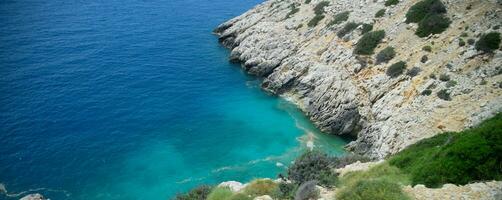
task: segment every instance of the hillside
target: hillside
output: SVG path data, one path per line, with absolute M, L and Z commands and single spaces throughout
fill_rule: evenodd
M 221 25 L 215 30 L 221 43 L 231 50 L 230 61 L 239 62 L 248 73 L 265 78 L 261 86 L 268 92 L 293 100 L 323 132 L 355 138 L 347 147 L 351 151 L 374 158 L 382 158 L 395 153 L 416 142 L 445 131 L 459 131 L 478 124 L 502 110 L 502 53 L 499 46 L 502 18 L 502 3 L 497 0 L 443 0 L 440 6 L 435 5 L 433 0 L 430 8 L 409 14 L 410 8 L 421 1 L 417 0 L 402 1 L 362 0 L 270 0 L 241 15 Z M 488 33 L 498 34 L 499 42 L 493 49 L 494 40 L 486 41 Z

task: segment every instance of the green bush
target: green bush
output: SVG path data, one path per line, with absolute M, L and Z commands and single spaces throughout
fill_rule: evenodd
M 449 90 L 444 89 L 442 90 L 440 90 L 437 94 L 438 98 L 439 98 L 446 101 L 451 101 L 451 97 L 449 92 L 447 91 Z
M 280 182 L 276 188 L 276 190 L 272 193 L 272 197 L 275 199 L 293 199 L 295 195 L 296 191 L 298 187 L 295 183 Z
M 432 90 L 428 89 L 427 89 L 423 91 L 422 91 L 421 95 L 428 96 L 432 94 Z
M 465 42 L 462 38 L 459 38 L 459 43 L 458 43 L 460 47 L 465 46 L 466 43 Z
M 386 0 L 385 5 L 386 6 L 388 6 L 395 5 L 399 3 L 399 0 Z
M 233 194 L 233 193 L 229 188 L 225 187 L 215 187 L 208 196 L 207 199 L 208 200 L 228 200 Z
M 468 33 L 464 32 L 459 36 L 464 38 L 467 37 L 468 37 Z
M 446 13 L 446 8 L 440 0 L 423 0 L 410 7 L 406 15 L 406 23 L 417 23 L 421 21 L 426 18 L 427 15 L 436 14 L 442 14 Z
M 425 46 L 421 49 L 424 51 L 428 52 L 432 52 L 432 47 L 430 46 Z
M 312 0 L 305 0 L 305 4 L 309 4 L 311 1 Z
M 359 26 L 359 24 L 352 22 L 348 22 L 350 23 L 346 23 L 342 29 L 341 29 L 337 32 L 337 36 L 340 38 L 344 37 L 345 35 L 351 32 Z
M 206 200 L 208 196 L 213 188 L 214 187 L 206 185 L 202 185 L 195 188 L 184 194 L 179 194 L 174 197 L 173 200 Z
M 451 22 L 448 18 L 442 15 L 434 14 L 430 14 L 432 15 L 427 15 L 424 19 L 419 22 L 418 27 L 416 33 L 417 36 L 422 37 L 426 37 L 432 34 L 436 34 L 441 33 L 446 30 L 449 26 Z
M 456 86 L 457 84 L 457 82 L 453 80 L 451 80 L 447 82 L 446 87 L 450 88 Z
M 370 55 L 374 53 L 373 51 L 382 40 L 385 36 L 385 32 L 382 30 L 378 30 L 380 31 L 374 31 L 364 34 L 358 42 L 354 50 L 355 55 L 356 54 L 365 55 Z
M 395 57 L 395 51 L 393 47 L 386 47 L 386 48 L 382 50 L 377 54 L 376 59 L 376 64 L 385 63 L 386 63 Z
M 406 68 L 406 62 L 402 61 L 400 61 L 398 62 L 393 64 L 387 69 L 386 74 L 391 77 L 393 78 L 397 77 L 403 73 Z
M 336 196 L 338 200 L 370 200 L 406 200 L 410 199 L 402 190 L 399 184 L 384 180 L 359 180 L 355 185 L 341 189 Z
M 316 15 L 320 15 L 324 14 L 324 9 L 327 5 L 328 7 L 330 3 L 327 1 L 323 1 L 319 3 L 314 7 L 314 12 Z
M 288 178 L 295 183 L 300 184 L 308 181 L 315 180 L 319 180 L 320 176 L 332 173 L 331 170 L 333 163 L 333 159 L 326 154 L 318 151 L 308 151 L 297 158 L 294 162 L 288 169 Z
M 292 16 L 298 12 L 299 12 L 300 9 L 295 6 L 295 4 L 292 4 L 289 6 L 291 10 L 290 11 L 286 16 L 286 19 L 290 18 Z
M 350 13 L 351 12 L 348 11 L 344 12 L 337 14 L 333 17 L 333 20 L 327 25 L 330 26 L 337 24 L 341 24 L 340 23 L 348 20 Z
M 502 169 L 500 164 L 502 163 L 502 131 L 502 112 L 494 117 L 484 122 L 477 127 L 460 132 L 447 132 L 419 142 L 409 147 L 390 158 L 390 164 L 398 167 L 411 175 L 413 184 L 424 184 L 428 187 L 438 187 L 446 183 L 461 184 L 461 185 L 476 181 L 495 180 L 502 180 Z
M 373 27 L 373 24 L 371 24 L 363 23 L 362 26 L 361 30 L 361 34 L 366 34 L 368 32 L 372 31 Z
M 379 18 L 384 16 L 386 11 L 386 9 L 382 9 L 380 10 L 375 14 L 375 18 Z
M 249 195 L 242 193 L 238 193 L 234 194 L 230 197 L 227 199 L 225 200 L 254 200 L 252 199 L 254 198 Z
M 256 196 L 271 195 L 277 188 L 277 184 L 271 180 L 269 179 L 258 179 L 253 181 L 244 188 L 244 193 L 254 197 Z
M 315 15 L 313 19 L 309 21 L 307 25 L 310 27 L 314 27 L 317 26 L 317 25 L 319 22 L 320 21 L 323 19 L 324 19 L 325 16 L 323 15 Z
M 492 32 L 487 34 L 482 35 L 478 41 L 476 43 L 476 49 L 479 50 L 486 52 L 491 52 L 499 48 L 501 42 L 500 33 L 496 32 Z
M 473 45 L 475 42 L 475 40 L 471 38 L 467 40 L 467 42 L 469 45 Z
M 414 67 L 410 69 L 409 69 L 406 74 L 407 75 L 411 77 L 414 77 L 418 75 L 421 71 L 422 70 L 418 67 Z
M 450 76 L 446 74 L 442 74 L 439 76 L 439 80 L 445 82 L 446 82 L 450 80 Z
M 296 192 L 294 200 L 305 200 L 316 199 L 319 197 L 320 193 L 316 186 L 317 182 L 318 181 L 307 181 L 299 186 L 297 191 Z

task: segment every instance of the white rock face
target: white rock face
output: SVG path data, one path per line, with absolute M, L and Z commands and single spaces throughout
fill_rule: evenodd
M 246 185 L 236 181 L 226 181 L 228 182 L 223 182 L 218 185 L 218 187 L 227 187 L 234 192 L 239 192 L 244 188 L 245 188 Z
M 268 195 L 262 195 L 264 196 L 255 197 L 254 200 L 274 200 Z
M 261 86 L 266 91 L 293 99 L 296 103 L 322 131 L 333 134 L 357 136 L 357 140 L 347 146 L 349 150 L 376 158 L 381 158 L 397 152 L 419 140 L 446 131 L 458 131 L 475 125 L 502 110 L 502 52 L 498 49 L 492 54 L 483 54 L 475 50 L 473 45 L 458 46 L 458 42 L 461 34 L 465 32 L 469 36 L 463 39 L 477 39 L 479 34 L 497 30 L 490 28 L 502 22 L 502 5 L 495 0 L 442 0 L 448 10 L 447 16 L 452 20 L 450 27 L 443 33 L 422 38 L 415 35 L 416 24 L 404 24 L 406 11 L 418 0 L 402 1 L 393 7 L 384 7 L 384 1 L 364 0 L 327 0 L 331 4 L 324 8 L 324 17 L 315 27 L 308 27 L 308 23 L 315 15 L 313 9 L 322 0 L 313 0 L 307 5 L 304 0 L 269 0 L 247 12 L 219 26 L 215 31 L 220 37 L 219 41 L 231 50 L 230 60 L 241 63 L 246 72 L 265 78 Z M 375 53 L 389 46 L 395 47 L 396 57 L 387 63 L 375 64 L 375 56 L 354 55 L 354 47 L 361 36 L 361 26 L 339 39 L 336 33 L 347 23 L 329 25 L 335 14 L 350 10 L 348 22 L 373 24 L 373 30 L 385 30 L 385 40 L 375 49 Z M 399 61 L 406 61 L 408 70 L 414 67 L 420 68 L 420 74 L 413 76 L 403 74 L 393 79 L 385 74 L 388 66 Z M 437 93 L 444 89 L 450 93 L 451 102 L 438 98 Z M 449 75 L 451 82 L 447 82 L 432 78 L 442 74 Z M 374 18 L 375 12 L 385 8 L 387 13 L 381 18 Z M 300 10 L 286 18 L 292 9 L 292 5 Z M 422 51 L 423 46 L 432 46 L 432 52 Z M 420 94 L 426 90 L 433 92 L 429 96 Z M 420 61 L 424 55 L 429 59 L 424 63 Z M 466 10 L 467 5 L 472 5 L 472 9 Z

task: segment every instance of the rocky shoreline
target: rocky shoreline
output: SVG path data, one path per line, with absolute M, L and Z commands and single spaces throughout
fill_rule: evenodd
M 481 35 L 489 31 L 500 31 L 499 27 L 502 20 L 502 2 L 495 0 L 447 0 L 443 1 L 448 10 L 446 14 L 451 21 L 449 28 L 442 33 L 422 38 L 415 35 L 416 23 L 405 24 L 407 10 L 418 0 L 402 1 L 398 5 L 386 6 L 382 0 L 355 0 L 325 1 L 330 4 L 322 8 L 323 15 L 316 26 L 308 26 L 307 22 L 318 15 L 313 9 L 323 1 L 313 0 L 308 3 L 303 0 L 269 0 L 241 15 L 222 24 L 214 30 L 223 46 L 231 49 L 230 61 L 242 63 L 242 67 L 250 74 L 265 78 L 261 86 L 265 91 L 292 99 L 321 130 L 327 133 L 358 138 L 347 146 L 348 150 L 374 158 L 382 158 L 397 152 L 421 139 L 446 131 L 458 131 L 475 125 L 497 113 L 502 111 L 502 55 L 500 48 L 489 55 L 476 50 L 473 44 L 459 45 L 461 38 L 476 40 Z M 363 24 L 371 24 L 374 30 L 384 30 L 386 34 L 382 42 L 374 51 L 378 52 L 387 47 L 394 47 L 397 55 L 387 63 L 376 64 L 374 56 L 363 56 L 354 54 L 354 47 L 363 34 Z M 346 21 L 360 24 L 355 30 L 342 37 L 336 35 L 344 26 L 345 22 L 337 24 L 331 23 L 337 15 L 347 11 L 349 15 Z M 418 73 L 407 73 L 394 78 L 384 74 L 389 65 L 398 61 L 407 62 L 407 71 L 414 70 Z M 386 11 L 383 17 L 378 18 L 374 15 L 382 9 Z M 438 98 L 441 91 L 445 91 L 450 99 Z M 446 81 L 438 77 L 449 77 Z M 426 45 L 430 50 L 423 50 Z

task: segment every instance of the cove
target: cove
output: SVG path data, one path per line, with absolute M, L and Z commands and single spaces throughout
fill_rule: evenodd
M 235 1 L 231 0 L 169 0 L 165 1 L 125 0 L 98 1 L 27 0 L 23 1 L 5 1 L 0 4 L 0 67 L 0 190 L 0 199 L 19 199 L 24 194 L 38 192 L 51 199 L 166 199 L 200 184 L 214 184 L 227 180 L 248 181 L 256 177 L 275 177 L 279 173 L 304 149 L 307 138 L 314 138 L 314 145 L 333 154 L 343 154 L 344 140 L 320 133 L 296 107 L 283 99 L 267 95 L 259 88 L 260 80 L 245 74 L 238 65 L 228 63 L 229 51 L 220 46 L 211 31 L 219 24 L 246 11 L 262 1 L 258 0 Z

